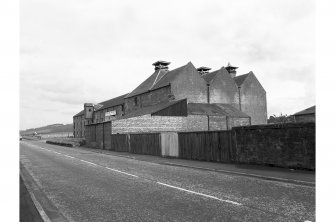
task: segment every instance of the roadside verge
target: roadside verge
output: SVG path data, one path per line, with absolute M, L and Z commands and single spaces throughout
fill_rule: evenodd
M 40 218 L 42 222 L 60 221 L 64 221 L 64 222 L 68 221 L 59 211 L 53 203 L 51 202 L 43 191 L 37 184 L 33 178 L 29 173 L 22 163 L 20 163 L 20 177 L 21 177 L 25 187 L 29 194 L 31 199 L 34 206 L 30 206 L 35 208 L 39 215 L 33 215 L 38 219 L 35 221 L 39 221 Z M 25 221 L 27 220 L 22 220 Z

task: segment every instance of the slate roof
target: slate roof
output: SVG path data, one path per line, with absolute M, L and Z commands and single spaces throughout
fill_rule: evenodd
M 175 78 L 181 72 L 188 66 L 193 64 L 190 61 L 189 63 L 183 66 L 167 72 L 163 70 L 159 70 L 155 71 L 152 75 L 143 82 L 135 89 L 124 98 L 129 98 L 152 90 L 169 85 Z
M 102 110 L 100 109 L 105 109 L 111 107 L 123 104 L 124 102 L 124 97 L 128 94 L 125 94 L 120 96 L 101 102 L 96 105 L 95 106 L 95 111 Z M 75 115 L 73 116 L 76 117 L 84 114 L 84 110 L 81 111 Z
M 202 75 L 202 76 L 208 84 L 209 83 L 210 83 L 215 77 L 218 73 L 223 72 L 227 72 L 229 75 L 229 73 L 226 69 L 225 67 L 221 67 L 221 68 L 215 71 L 211 72 L 207 74 Z
M 248 77 L 249 73 L 245 74 L 234 77 L 235 83 L 238 85 L 236 86 L 241 86 L 247 77 Z
M 316 110 L 316 106 L 315 105 L 299 112 L 298 112 L 293 115 L 302 115 L 311 114 L 315 114 Z
M 132 112 L 123 116 L 116 118 L 116 120 L 122 119 L 126 119 L 128 118 L 140 116 L 150 114 L 152 114 L 158 111 L 162 110 L 179 102 L 185 99 L 180 99 L 182 100 L 178 100 L 166 102 L 151 106 L 147 107 L 144 107 L 140 109 L 132 111 Z
M 124 99 L 127 94 L 126 94 L 119 96 L 99 103 L 97 104 L 102 105 L 100 106 L 94 111 L 97 111 L 103 109 L 104 109 L 115 106 L 120 105 L 124 103 Z
M 236 108 L 229 104 L 221 104 L 217 103 L 213 104 L 203 103 L 188 103 L 188 114 L 193 115 L 201 115 L 220 116 L 239 117 L 248 118 L 249 116 Z
M 84 114 L 84 110 L 81 111 L 72 117 L 76 117 Z
M 209 83 L 213 80 L 216 75 L 220 70 L 216 70 L 216 71 L 211 72 L 207 74 L 202 75 L 202 76 L 207 83 Z

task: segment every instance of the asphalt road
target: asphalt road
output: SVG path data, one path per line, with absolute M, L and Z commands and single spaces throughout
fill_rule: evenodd
M 93 152 L 85 150 L 56 146 L 34 141 L 21 141 L 20 146 L 20 161 L 25 171 L 29 173 L 38 186 L 58 211 L 69 221 L 205 221 L 315 221 L 315 188 L 311 187 L 280 182 L 268 181 L 250 177 L 230 175 L 222 173 L 164 165 Z

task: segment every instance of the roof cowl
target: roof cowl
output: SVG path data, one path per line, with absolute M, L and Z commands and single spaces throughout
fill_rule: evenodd
M 200 75 L 208 74 L 211 69 L 211 68 L 203 66 L 198 68 L 197 67 L 197 71 L 198 71 Z
M 160 60 L 155 62 L 151 65 L 155 66 L 155 70 L 168 70 L 168 65 L 171 63 L 169 62 Z

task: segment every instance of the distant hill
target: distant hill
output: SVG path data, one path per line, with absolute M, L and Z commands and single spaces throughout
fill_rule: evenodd
M 51 124 L 53 125 L 42 126 L 44 127 L 32 128 L 28 129 L 20 132 L 21 135 L 25 135 L 34 134 L 35 131 L 38 134 L 45 134 L 62 133 L 72 133 L 73 131 L 73 124 Z

